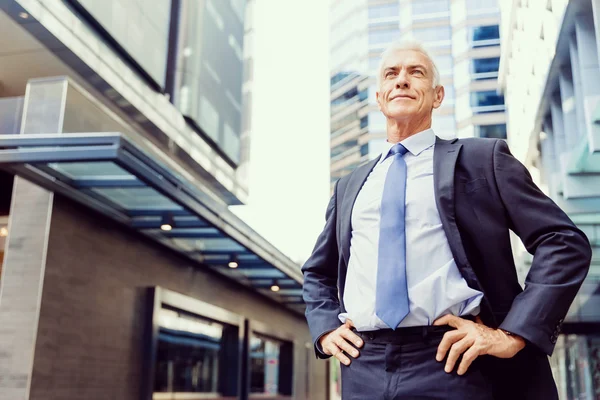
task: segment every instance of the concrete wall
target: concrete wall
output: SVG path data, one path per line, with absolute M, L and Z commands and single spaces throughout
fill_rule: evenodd
M 52 216 L 38 335 L 36 346 L 30 399 L 39 400 L 77 399 L 96 400 L 139 400 L 142 376 L 145 296 L 145 288 L 157 285 L 215 305 L 246 317 L 296 334 L 294 375 L 295 379 L 295 399 L 325 400 L 325 362 L 315 360 L 312 350 L 303 345 L 311 340 L 303 317 L 284 310 L 281 306 L 231 281 L 194 265 L 190 261 L 111 221 L 57 195 Z

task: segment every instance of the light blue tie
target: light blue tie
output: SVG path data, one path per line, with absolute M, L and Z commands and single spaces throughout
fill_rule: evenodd
M 376 315 L 391 328 L 395 329 L 409 312 L 409 304 L 406 273 L 405 205 L 406 182 L 407 176 L 407 166 L 402 156 L 407 153 L 407 149 L 399 143 L 391 148 L 389 154 L 393 160 L 386 177 L 381 204 L 380 219 L 380 230 L 378 254 L 378 263 L 376 293 Z

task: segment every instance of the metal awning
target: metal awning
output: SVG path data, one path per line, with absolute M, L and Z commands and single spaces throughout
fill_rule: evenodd
M 214 270 L 279 301 L 294 310 L 304 311 L 301 296 L 302 274 L 298 266 L 248 226 L 224 205 L 201 191 L 181 174 L 158 162 L 160 158 L 142 149 L 122 133 L 79 133 L 75 134 L 40 134 L 0 135 L 0 168 L 6 169 L 51 191 L 60 193 L 116 220 Z M 276 284 L 280 289 L 277 293 L 270 289 Z

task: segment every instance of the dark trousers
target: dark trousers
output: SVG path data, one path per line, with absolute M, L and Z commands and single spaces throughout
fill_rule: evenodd
M 414 328 L 401 328 L 395 331 L 387 330 L 357 333 L 362 337 L 364 344 L 357 359 L 353 359 L 350 366 L 341 365 L 342 377 L 342 400 L 415 400 L 419 399 L 492 400 L 491 386 L 480 369 L 480 362 L 476 360 L 471 366 L 465 375 L 460 376 L 456 373 L 457 365 L 451 374 L 444 371 L 445 361 L 437 362 L 435 358 L 438 346 L 444 333 L 452 328 L 445 327 L 416 327 Z

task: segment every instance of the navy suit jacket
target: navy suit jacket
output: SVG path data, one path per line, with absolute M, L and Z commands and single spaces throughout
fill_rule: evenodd
M 591 247 L 584 233 L 578 229 L 561 209 L 534 184 L 527 169 L 512 156 L 505 141 L 479 138 L 446 140 L 437 138 L 434 153 L 434 180 L 436 201 L 445 233 L 458 268 L 469 286 L 484 293 L 480 315 L 485 325 L 501 328 L 523 337 L 529 345 L 512 360 L 493 359 L 493 368 L 495 375 L 502 369 L 538 368 L 542 381 L 547 381 L 549 372 L 547 356 L 552 353 L 564 318 L 589 269 L 591 258 Z M 357 169 L 337 182 L 326 212 L 326 224 L 316 243 L 312 254 L 303 267 L 304 279 L 303 297 L 306 304 L 306 316 L 314 342 L 324 334 L 340 326 L 338 314 L 345 311 L 343 296 L 350 249 L 352 207 L 362 186 L 378 160 L 373 160 Z M 534 258 L 523 289 L 518 282 L 508 230 L 515 231 Z

